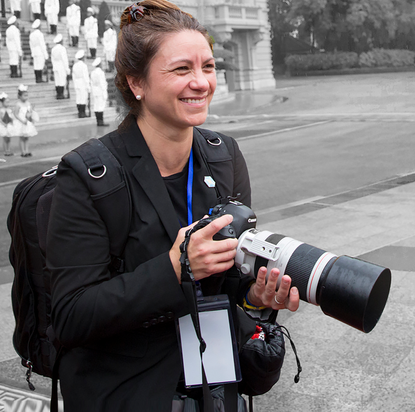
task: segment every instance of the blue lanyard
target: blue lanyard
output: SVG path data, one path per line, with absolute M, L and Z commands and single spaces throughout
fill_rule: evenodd
M 187 189 L 187 203 L 188 221 L 188 225 L 190 225 L 193 223 L 192 202 L 192 198 L 193 176 L 193 149 L 191 149 L 189 160 L 188 172 Z
M 189 160 L 188 173 L 187 188 L 187 201 L 188 221 L 188 225 L 191 225 L 193 223 L 192 200 L 193 175 L 194 170 L 193 169 L 193 150 L 192 148 L 190 153 Z M 197 297 L 202 297 L 203 295 L 199 281 L 195 281 L 196 287 L 196 293 Z

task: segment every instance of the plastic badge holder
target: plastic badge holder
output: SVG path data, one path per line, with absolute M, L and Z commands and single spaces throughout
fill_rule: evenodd
M 218 295 L 201 298 L 198 302 L 199 317 L 201 330 L 201 334 L 206 343 L 206 349 L 202 356 L 208 384 L 223 384 L 227 383 L 238 382 L 242 379 L 239 361 L 236 337 L 231 313 L 230 304 L 227 295 Z M 202 386 L 202 373 L 200 353 L 200 346 L 190 314 L 178 319 L 183 368 L 184 366 L 185 383 L 187 387 L 198 387 Z

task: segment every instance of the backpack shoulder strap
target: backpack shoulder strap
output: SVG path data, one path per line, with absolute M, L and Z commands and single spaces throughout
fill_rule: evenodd
M 77 148 L 73 150 L 64 156 L 63 160 L 73 168 L 88 188 L 95 206 L 107 227 L 110 241 L 110 254 L 119 258 L 122 254 L 128 237 L 131 219 L 131 200 L 124 169 L 110 150 L 101 140 L 92 138 Z M 121 267 L 116 269 L 121 271 Z
M 231 138 L 225 135 L 205 129 L 195 127 L 195 139 L 201 153 L 205 165 L 211 176 L 215 177 L 215 173 L 212 172 L 216 169 L 215 163 L 224 162 L 229 162 L 229 172 L 227 175 L 231 180 L 231 186 L 233 183 L 235 168 L 234 164 L 235 150 Z M 219 201 L 224 200 L 217 185 L 215 187 L 217 197 Z
M 210 130 L 201 128 L 195 127 L 196 135 L 197 142 L 198 142 L 202 152 L 205 156 L 208 162 L 214 162 L 228 160 L 234 160 L 234 148 L 231 137 Z

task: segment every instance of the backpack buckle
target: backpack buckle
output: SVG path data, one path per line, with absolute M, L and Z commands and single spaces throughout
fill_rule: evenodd
M 211 139 L 206 139 L 206 140 L 210 145 L 215 146 L 220 146 L 222 143 L 222 139 L 219 137 L 215 137 L 214 139 L 210 140 Z
M 42 178 L 43 177 L 45 178 L 50 177 L 56 174 L 57 172 L 57 170 L 58 166 L 56 165 L 54 166 L 50 169 L 46 171 L 42 174 Z
M 98 167 L 103 169 L 103 172 L 99 175 L 97 175 L 93 174 L 93 171 L 99 168 L 97 168 L 91 169 L 93 168 L 88 168 L 88 174 L 92 177 L 96 179 L 100 179 L 101 178 L 106 174 L 107 170 L 106 166 L 105 165 L 101 165 L 103 166 Z

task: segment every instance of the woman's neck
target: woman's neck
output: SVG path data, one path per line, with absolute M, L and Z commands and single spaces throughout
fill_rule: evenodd
M 182 130 L 171 129 L 162 131 L 153 127 L 143 119 L 138 119 L 137 123 L 154 158 L 161 174 L 164 177 L 172 175 L 181 172 L 186 165 L 188 161 L 193 141 L 193 127 Z

